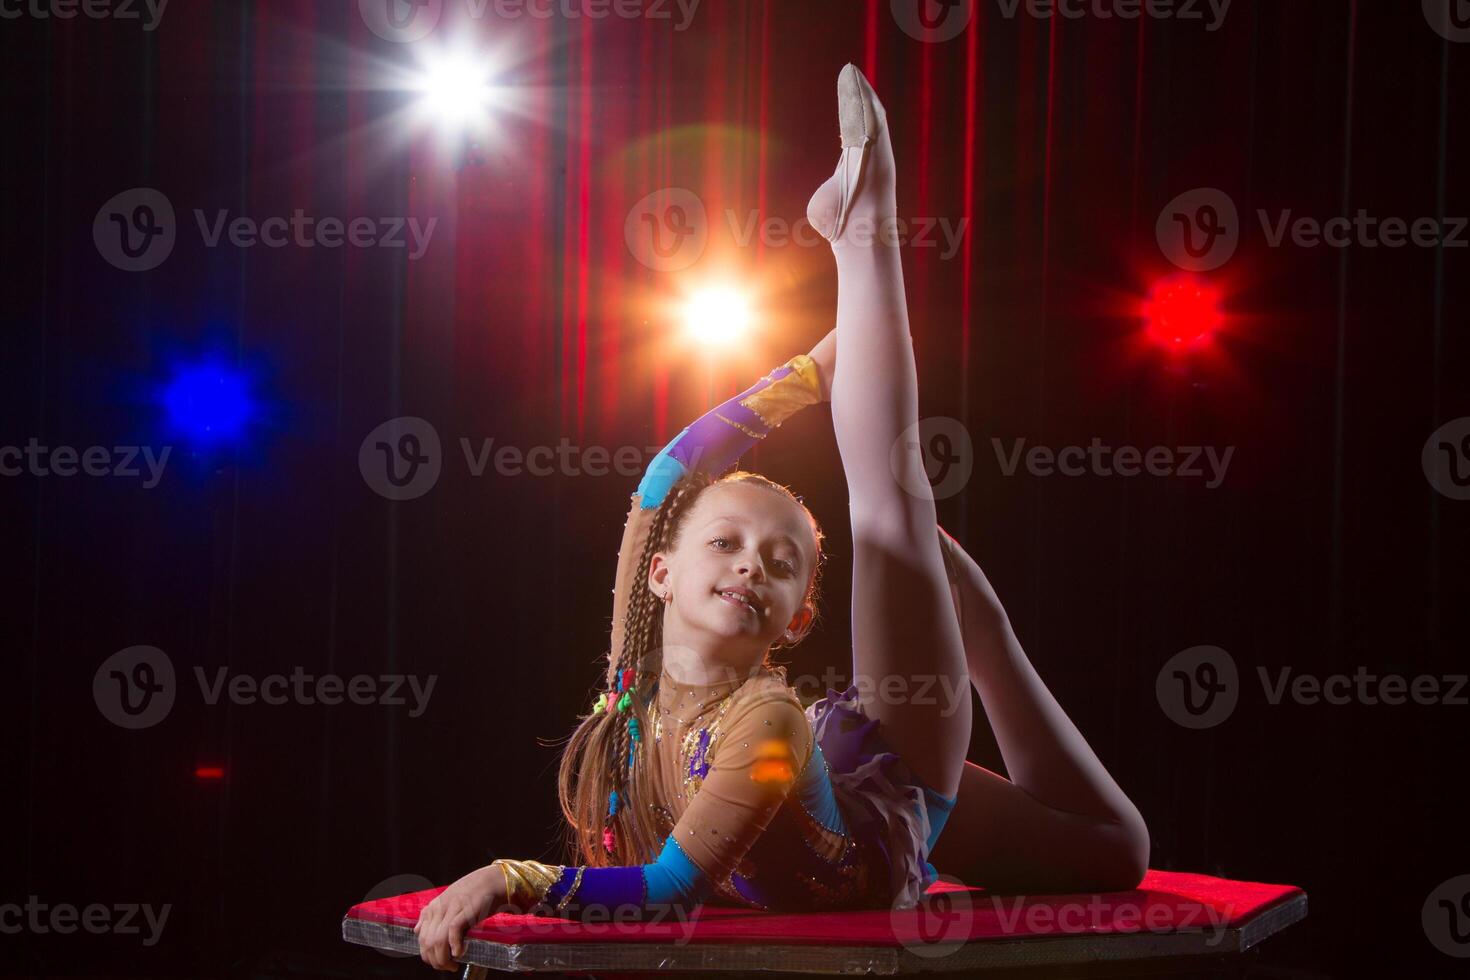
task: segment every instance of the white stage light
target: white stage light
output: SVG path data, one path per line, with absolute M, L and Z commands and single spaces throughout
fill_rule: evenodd
M 752 319 L 748 299 L 736 290 L 727 288 L 708 288 L 694 295 L 687 304 L 685 312 L 685 325 L 691 336 L 703 345 L 720 346 L 735 342 L 748 332 Z

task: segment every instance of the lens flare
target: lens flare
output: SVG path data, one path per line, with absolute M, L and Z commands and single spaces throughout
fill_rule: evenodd
M 691 337 L 701 344 L 711 346 L 727 346 L 746 336 L 753 320 L 748 299 L 741 292 L 729 288 L 717 287 L 702 290 L 691 297 L 686 305 L 684 318 L 686 329 Z

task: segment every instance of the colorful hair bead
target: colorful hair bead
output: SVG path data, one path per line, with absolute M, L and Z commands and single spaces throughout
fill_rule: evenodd
M 606 828 L 603 834 L 603 845 L 606 851 L 610 854 L 614 852 L 616 840 L 613 830 L 610 828 Z
M 594 714 L 603 712 L 607 707 L 608 701 L 607 692 L 602 692 L 595 703 L 593 709 Z
M 628 725 L 630 737 L 635 743 L 640 741 L 640 730 L 638 720 L 635 716 L 628 720 Z
M 618 795 L 615 789 L 610 793 L 609 800 L 609 815 L 616 814 L 618 806 Z
M 625 712 L 631 707 L 631 692 L 625 692 L 617 703 L 617 710 L 620 712 Z
M 618 690 L 623 691 L 630 690 L 634 682 L 634 669 L 628 668 L 622 672 L 618 685 Z

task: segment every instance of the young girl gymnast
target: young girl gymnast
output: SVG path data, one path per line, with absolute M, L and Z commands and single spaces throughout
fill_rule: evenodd
M 809 221 L 830 241 L 840 276 L 836 328 L 808 354 L 796 356 L 680 432 L 651 462 L 634 493 L 619 552 L 605 688 L 566 746 L 558 780 L 573 866 L 501 858 L 455 882 L 425 907 L 415 928 L 424 962 L 452 970 L 468 929 L 499 910 L 577 918 L 718 902 L 778 912 L 913 907 L 939 871 L 995 891 L 1069 892 L 1132 889 L 1145 873 L 1149 847 L 1145 823 L 1032 669 L 990 584 L 974 560 L 940 527 L 928 484 L 918 446 L 889 452 L 917 419 L 917 383 L 898 247 L 889 232 L 896 217 L 895 170 L 885 111 L 865 77 L 849 63 L 837 79 L 841 161 L 807 206 Z M 727 471 L 747 449 L 801 408 L 828 400 L 849 492 L 854 550 L 851 622 L 854 684 L 803 708 L 771 650 L 800 643 L 813 627 L 823 536 L 816 519 L 789 490 L 752 472 Z M 973 711 L 970 699 L 877 696 L 883 691 L 967 691 L 972 682 L 997 738 L 1009 779 L 966 761 Z

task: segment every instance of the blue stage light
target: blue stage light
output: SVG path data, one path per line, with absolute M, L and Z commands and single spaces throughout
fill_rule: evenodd
M 246 379 L 240 372 L 222 361 L 211 360 L 202 363 L 181 367 L 162 390 L 162 403 L 167 412 L 169 423 L 185 437 L 208 443 L 232 441 L 240 437 L 255 411 Z

